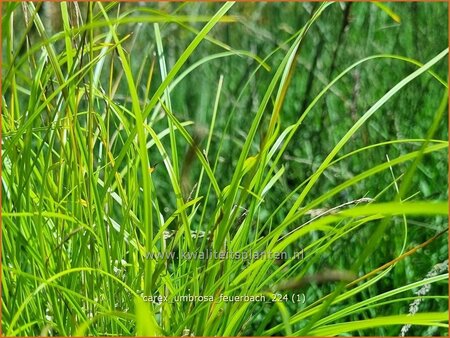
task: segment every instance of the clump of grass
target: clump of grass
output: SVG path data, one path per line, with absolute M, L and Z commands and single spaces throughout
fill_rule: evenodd
M 244 38 L 241 28 L 256 29 L 244 16 L 267 10 L 260 4 L 184 4 L 137 6 L 129 3 L 55 3 L 61 16 L 61 28 L 46 28 L 35 3 L 5 3 L 3 16 L 2 131 L 2 332 L 9 335 L 186 335 L 190 336 L 396 334 L 402 325 L 418 325 L 447 330 L 446 295 L 423 298 L 428 307 L 412 316 L 402 310 L 411 297 L 403 296 L 412 289 L 445 284 L 449 277 L 440 271 L 420 281 L 411 261 L 417 252 L 442 240 L 444 218 L 448 215 L 446 195 L 441 186 L 427 197 L 417 192 L 416 185 L 426 186 L 428 178 L 441 175 L 437 165 L 445 160 L 448 143 L 442 133 L 447 105 L 447 84 L 436 69 L 445 59 L 449 50 L 438 51 L 422 63 L 411 58 L 392 54 L 377 54 L 339 63 L 337 46 L 333 54 L 329 80 L 313 65 L 310 76 L 320 79 L 321 87 L 297 113 L 288 113 L 296 100 L 292 95 L 303 82 L 302 59 L 308 43 L 325 27 L 324 16 L 344 15 L 349 10 L 332 3 L 298 5 L 308 16 L 302 23 L 284 27 L 285 33 L 268 52 L 259 53 L 251 38 Z M 373 83 L 376 99 L 360 106 L 354 99 L 351 117 L 342 115 L 343 125 L 330 125 L 333 136 L 320 141 L 321 152 L 304 159 L 314 145 L 301 139 L 310 133 L 322 108 L 338 109 L 333 99 L 346 100 L 347 78 L 374 65 L 406 65 L 399 78 L 383 71 L 383 81 Z M 408 137 L 397 137 L 378 116 L 424 77 L 435 102 L 425 108 L 424 128 Z M 181 94 L 206 89 L 194 112 Z M 208 86 L 193 81 L 203 68 L 211 70 L 219 64 L 219 72 L 209 72 Z M 399 17 L 391 8 L 380 4 L 378 13 L 388 20 Z M 424 221 L 431 225 L 433 234 L 424 236 L 416 233 Z M 245 50 L 235 48 L 230 34 L 248 42 Z M 229 70 L 244 64 L 247 71 L 243 77 Z M 379 140 L 370 143 L 370 128 L 379 131 Z M 23 30 L 17 27 L 21 14 L 27 26 Z M 197 259 L 183 259 L 186 253 L 196 254 Z M 255 299 L 228 302 L 219 299 Z M 251 95 L 250 105 L 241 105 Z M 274 37 L 262 30 L 268 40 Z

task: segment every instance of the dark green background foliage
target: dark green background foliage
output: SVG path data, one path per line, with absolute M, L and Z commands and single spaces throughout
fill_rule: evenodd
M 89 6 L 96 20 L 105 20 L 99 5 L 80 4 L 80 18 L 71 7 L 71 27 L 64 33 L 59 5 L 43 4 L 37 15 L 45 26 L 26 25 L 31 16 L 20 3 L 4 3 L 2 17 L 2 132 L 3 198 L 2 287 L 3 331 L 16 335 L 73 335 L 77 331 L 93 335 L 127 335 L 155 333 L 139 325 L 140 311 L 129 292 L 99 270 L 114 275 L 137 294 L 150 286 L 153 293 L 167 292 L 168 283 L 173 283 L 172 295 L 183 295 L 202 282 L 199 294 L 217 291 L 241 294 L 263 292 L 288 279 L 329 270 L 349 271 L 366 252 L 381 222 L 378 218 L 357 225 L 357 218 L 336 220 L 329 224 L 337 233 L 334 237 L 316 227 L 285 249 L 291 254 L 299 248 L 306 248 L 312 252 L 304 262 L 281 262 L 260 266 L 260 285 L 231 289 L 232 281 L 249 266 L 244 263 L 223 264 L 216 270 L 206 263 L 172 261 L 152 267 L 143 259 L 149 236 L 156 237 L 153 250 L 167 250 L 159 239 L 161 223 L 176 215 L 166 230 L 217 230 L 232 220 L 226 236 L 229 246 L 265 249 L 256 243 L 273 235 L 289 214 L 303 189 L 296 189 L 318 171 L 323 161 L 354 124 L 388 91 L 419 67 L 394 56 L 412 59 L 423 65 L 448 47 L 448 3 L 384 3 L 395 16 L 372 3 L 336 3 L 329 6 L 311 26 L 301 43 L 277 124 L 280 133 L 296 122 L 325 86 L 355 62 L 374 55 L 386 56 L 364 62 L 345 75 L 313 106 L 276 165 L 276 171 L 283 166 L 285 171 L 260 204 L 255 196 L 238 189 L 231 204 L 250 211 L 249 217 L 235 218 L 214 193 L 193 147 L 177 130 L 159 139 L 176 171 L 173 176 L 163 163 L 165 158 L 156 146 L 149 147 L 145 157 L 135 134 L 130 138 L 133 128 L 143 128 L 147 142 L 154 138 L 145 127 L 138 125 L 127 75 L 133 79 L 141 109 L 149 114 L 147 122 L 156 133 L 167 132 L 172 121 L 159 105 L 149 107 L 149 102 L 165 78 L 161 63 L 170 71 L 205 24 L 224 5 L 220 3 L 105 3 L 106 23 L 91 30 L 76 31 L 74 21 L 90 22 Z M 201 62 L 170 91 L 170 101 L 160 96 L 179 122 L 193 122 L 185 127 L 200 151 L 209 147 L 208 160 L 223 195 L 246 158 L 260 155 L 268 131 L 278 87 L 273 91 L 245 158 L 240 158 L 264 96 L 275 73 L 292 46 L 294 34 L 310 22 L 320 3 L 236 3 L 226 14 L 230 22 L 219 22 L 189 57 L 179 73 Z M 380 164 L 420 149 L 423 142 L 413 141 L 373 145 L 389 141 L 426 138 L 447 88 L 428 72 L 414 79 L 385 103 L 338 152 L 336 159 L 358 149 L 368 148 L 325 169 L 301 206 L 327 194 L 331 189 Z M 197 335 L 251 335 L 318 334 L 309 317 L 296 322 L 295 315 L 314 307 L 314 302 L 336 290 L 336 280 L 322 284 L 310 283 L 302 289 L 307 300 L 305 305 L 286 303 L 284 309 L 272 304 L 251 304 L 245 311 L 238 307 L 225 306 L 216 314 L 204 304 L 177 304 L 168 308 L 153 307 L 157 324 L 165 335 L 180 335 L 186 327 Z M 361 277 L 427 240 L 448 227 L 447 215 L 437 212 L 433 215 L 392 216 L 374 250 L 352 273 Z M 322 318 L 381 294 L 424 279 L 434 265 L 448 258 L 448 242 L 446 233 L 410 256 L 402 259 L 382 279 L 343 302 L 326 307 Z M 395 201 L 399 196 L 393 180 L 400 184 L 412 161 L 406 161 L 369 177 L 327 198 L 314 208 L 332 208 L 367 196 L 378 203 Z M 403 201 L 447 201 L 447 148 L 424 155 L 415 172 Z M 407 313 L 418 288 L 406 290 L 392 303 L 363 309 L 334 320 L 332 324 Z M 447 311 L 448 282 L 442 279 L 432 284 L 429 296 L 421 302 L 419 313 Z M 99 60 L 63 89 L 56 68 L 66 80 L 98 55 L 102 47 L 113 46 L 99 67 Z M 354 335 L 399 335 L 402 325 L 397 324 L 347 331 Z M 146 156 L 150 159 L 152 216 L 146 216 L 144 171 Z M 407 335 L 446 335 L 449 329 L 441 322 L 441 327 L 412 326 Z M 45 280 L 65 270 L 88 267 L 96 271 L 69 273 L 27 300 Z M 107 23 L 123 14 L 131 21 L 115 27 L 121 49 L 113 39 L 104 42 L 112 28 Z M 445 112 L 432 139 L 448 140 L 448 118 Z M 190 247 L 182 235 L 169 239 L 166 245 L 178 253 Z M 431 68 L 435 75 L 447 81 L 448 63 L 447 56 Z M 182 220 L 179 203 L 201 195 L 203 199 L 186 209 L 190 219 Z M 214 131 L 208 143 L 217 92 L 221 76 L 223 80 Z M 300 218 L 282 229 L 284 235 L 312 218 L 304 209 Z M 211 56 L 231 50 L 252 53 L 265 63 L 243 54 L 206 60 Z M 197 250 L 205 250 L 218 240 L 208 236 L 194 241 Z M 164 18 L 158 25 L 137 22 L 142 15 Z M 242 177 L 241 185 L 250 184 L 251 175 L 268 172 L 269 165 Z M 44 47 L 50 45 L 56 56 L 57 68 L 49 55 L 42 64 Z M 74 67 L 67 65 L 68 40 L 74 45 Z M 122 48 L 130 65 L 129 73 L 123 65 Z M 178 178 L 180 194 L 174 192 L 173 177 Z M 123 161 L 115 169 L 114 165 L 125 148 Z M 46 98 L 56 92 L 63 93 L 46 102 Z M 162 42 L 163 53 L 158 53 L 157 40 Z M 32 115 L 45 101 L 44 107 L 37 116 Z M 154 225 L 148 231 L 146 221 Z

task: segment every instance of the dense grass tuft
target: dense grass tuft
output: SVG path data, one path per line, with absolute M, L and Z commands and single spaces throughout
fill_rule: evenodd
M 2 35 L 2 331 L 6 336 L 57 335 L 128 336 L 345 335 L 448 335 L 448 319 L 447 68 L 447 3 L 100 3 L 59 3 L 3 2 Z

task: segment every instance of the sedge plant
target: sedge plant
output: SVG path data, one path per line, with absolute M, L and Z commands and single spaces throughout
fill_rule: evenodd
M 418 334 L 429 328 L 445 336 L 448 329 L 447 294 L 448 276 L 443 268 L 432 274 L 425 273 L 446 259 L 446 219 L 448 214 L 446 188 L 436 183 L 437 194 L 421 194 L 416 185 L 427 187 L 424 176 L 443 180 L 438 164 L 446 161 L 448 144 L 444 127 L 448 98 L 448 86 L 440 71 L 449 51 L 442 48 L 424 61 L 386 51 L 345 62 L 334 62 L 329 77 L 303 57 L 315 36 L 323 36 L 326 18 L 343 15 L 349 10 L 335 3 L 284 5 L 303 10 L 301 25 L 286 27 L 282 40 L 261 29 L 261 37 L 277 43 L 268 51 L 247 37 L 248 48 L 237 48 L 231 38 L 256 29 L 251 17 L 267 15 L 265 6 L 279 11 L 283 4 L 194 4 L 142 5 L 100 2 L 43 4 L 3 2 L 2 27 L 2 332 L 7 336 L 50 335 L 225 336 L 250 335 L 398 335 L 416 327 Z M 343 124 L 320 129 L 320 135 L 332 129 L 332 136 L 318 140 L 323 152 L 310 157 L 312 144 L 301 138 L 315 126 L 320 109 L 336 109 L 331 98 L 358 103 L 345 95 L 345 81 L 374 65 L 407 69 L 399 79 L 383 70 L 383 80 L 373 81 L 375 100 L 352 108 L 352 115 L 342 115 Z M 424 78 L 435 103 L 425 107 L 422 132 L 406 137 L 388 131 L 379 116 L 406 91 Z M 320 87 L 300 112 L 288 113 L 307 69 Z M 400 16 L 386 4 L 360 4 L 359 10 L 369 9 L 385 20 L 400 22 Z M 441 249 L 429 258 L 422 274 L 412 269 L 413 261 L 432 245 Z M 47 6 L 56 6 L 59 27 L 48 27 Z M 194 77 L 218 63 L 220 71 L 197 83 Z M 197 103 L 201 112 L 188 116 L 193 103 L 179 99 L 184 95 Z M 381 140 L 367 143 L 370 127 L 380 132 Z M 247 70 L 243 77 L 232 70 L 243 65 Z M 410 314 L 410 304 L 420 304 L 422 309 Z M 414 230 L 421 226 L 430 230 L 424 235 Z M 245 108 L 239 104 L 252 95 Z M 402 106 L 399 110 L 422 109 Z M 238 84 L 235 93 L 229 83 Z

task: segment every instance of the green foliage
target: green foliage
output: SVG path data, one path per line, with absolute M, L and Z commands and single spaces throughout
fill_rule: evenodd
M 3 3 L 2 33 L 2 332 L 8 336 L 47 335 L 207 336 L 272 335 L 448 335 L 448 265 L 447 122 L 447 3 L 99 3 L 21 3 Z

